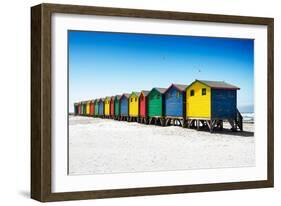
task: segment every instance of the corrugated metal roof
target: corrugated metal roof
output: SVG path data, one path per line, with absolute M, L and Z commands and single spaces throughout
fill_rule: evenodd
M 129 98 L 130 94 L 126 93 L 125 93 L 121 96 L 124 96 L 128 98 Z
M 212 88 L 230 89 L 240 89 L 240 88 L 230 84 L 223 81 L 214 81 L 200 80 L 196 80 Z
M 119 101 L 122 95 L 116 95 L 115 97 L 116 97 Z
M 158 87 L 154 88 L 155 89 L 159 92 L 163 94 L 166 90 L 166 88 L 156 88 Z
M 181 91 L 185 91 L 188 86 L 189 85 L 179 84 L 174 84 L 174 83 L 170 85 L 165 91 L 166 92 L 173 86 L 180 90 Z
M 140 95 L 140 92 L 132 92 L 130 95 L 130 96 L 134 94 L 138 96 Z
M 145 95 L 143 96 L 147 96 L 150 91 L 144 90 L 140 91 Z
M 188 86 L 189 85 L 181 84 L 172 84 L 181 90 L 184 91 Z

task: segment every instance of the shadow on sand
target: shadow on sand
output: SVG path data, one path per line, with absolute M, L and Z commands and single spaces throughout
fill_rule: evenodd
M 213 134 L 220 134 L 234 136 L 249 137 L 254 136 L 254 132 L 246 131 L 232 131 L 229 129 L 224 129 L 222 130 L 214 130 Z M 200 128 L 199 131 L 206 132 L 210 132 L 209 129 L 205 128 Z

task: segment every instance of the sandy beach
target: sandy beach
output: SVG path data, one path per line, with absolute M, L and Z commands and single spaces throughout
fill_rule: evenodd
M 244 123 L 244 132 L 232 132 L 228 129 L 210 134 L 208 131 L 198 131 L 191 129 L 183 128 L 176 126 L 163 127 L 151 125 L 145 125 L 137 123 L 121 122 L 109 119 L 105 119 L 75 116 L 69 115 L 69 175 L 76 175 L 113 173 L 132 172 L 159 171 L 197 169 L 237 167 L 248 167 L 255 166 L 255 149 L 254 124 L 250 123 Z M 223 126 L 228 128 L 228 123 Z

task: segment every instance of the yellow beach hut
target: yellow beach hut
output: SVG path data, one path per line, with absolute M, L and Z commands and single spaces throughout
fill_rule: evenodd
M 223 81 L 214 81 L 196 80 L 186 88 L 186 122 L 188 127 L 195 127 L 198 129 L 201 127 L 208 127 L 211 132 L 216 128 L 223 129 L 223 121 L 225 120 L 229 122 L 233 130 L 237 130 L 237 125 L 241 130 L 243 129 L 242 122 L 242 117 L 237 108 L 237 91 L 239 88 Z
M 106 118 L 109 118 L 110 116 L 110 102 L 111 98 L 110 97 L 106 97 L 104 101 L 104 114 Z
M 139 115 L 139 97 L 140 93 L 138 92 L 132 92 L 129 97 L 129 121 L 137 121 L 137 119 Z
M 90 116 L 90 101 L 87 101 L 86 104 L 86 115 L 89 116 Z

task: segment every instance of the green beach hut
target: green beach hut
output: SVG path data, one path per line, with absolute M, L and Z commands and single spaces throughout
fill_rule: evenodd
M 163 126 L 165 125 L 165 121 L 164 116 L 165 118 L 164 107 L 165 100 L 164 102 L 164 92 L 167 90 L 164 88 L 154 88 L 148 93 L 147 98 L 148 102 L 147 103 L 147 114 L 149 118 L 149 124 L 153 124 L 152 123 L 156 124 L 160 124 Z

